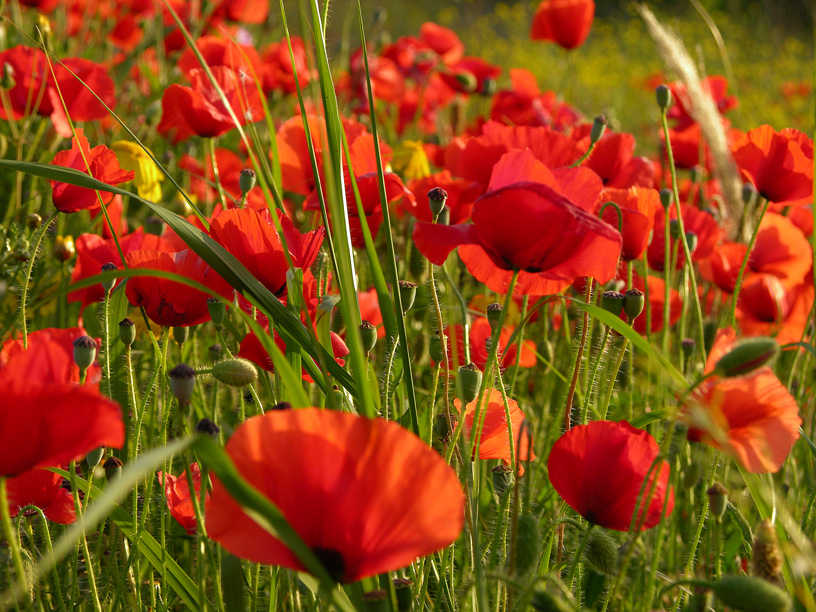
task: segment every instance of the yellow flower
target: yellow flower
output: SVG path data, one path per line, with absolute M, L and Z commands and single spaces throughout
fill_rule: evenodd
M 423 147 L 423 143 L 419 141 L 411 141 L 405 140 L 400 147 L 395 150 L 393 160 L 394 166 L 401 171 L 404 177 L 408 179 L 420 179 L 429 176 L 431 173 L 428 159 Z
M 138 195 L 143 198 L 154 202 L 160 200 L 162 195 L 160 182 L 164 180 L 164 176 L 157 165 L 151 158 L 147 151 L 137 144 L 121 140 L 113 143 L 111 147 L 118 157 L 120 166 L 126 170 L 133 170 L 135 174 L 134 183 L 137 188 Z

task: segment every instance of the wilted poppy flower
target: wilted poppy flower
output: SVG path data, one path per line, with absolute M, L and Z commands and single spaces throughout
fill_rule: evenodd
M 191 498 L 186 471 L 177 477 L 170 474 L 164 474 L 159 470 L 157 477 L 164 489 L 166 502 L 171 515 L 185 530 L 190 535 L 197 534 L 197 525 L 193 502 Z M 201 484 L 201 473 L 198 463 L 192 463 L 189 467 L 193 483 L 195 497 L 200 500 Z M 210 499 L 210 493 L 205 493 L 205 506 L 201 509 L 203 513 L 209 505 Z
M 599 201 L 598 212 L 605 203 L 610 201 L 616 203 L 620 208 L 621 213 L 623 245 L 621 255 L 623 260 L 628 261 L 639 259 L 648 246 L 654 226 L 656 214 L 663 214 L 659 194 L 656 190 L 637 187 L 626 189 L 606 188 L 601 194 Z M 603 220 L 613 227 L 618 227 L 619 218 L 616 209 L 612 206 L 608 206 L 604 209 Z
M 64 480 L 63 476 L 43 468 L 35 468 L 8 479 L 7 486 L 10 515 L 15 518 L 24 507 L 31 505 L 40 508 L 48 520 L 61 524 L 69 524 L 75 521 L 75 506 L 71 492 L 62 486 Z
M 286 277 L 289 267 L 283 245 L 268 210 L 259 211 L 247 208 L 222 211 L 212 222 L 210 228 L 210 236 L 231 253 L 270 291 L 280 298 L 286 294 Z M 314 262 L 322 244 L 325 231 L 323 227 L 304 234 L 300 233 L 289 218 L 279 212 L 279 220 L 284 233 L 284 238 L 294 266 L 307 270 Z
M 737 304 L 736 316 L 742 333 L 747 336 L 773 336 L 781 344 L 800 341 L 807 322 L 814 297 L 813 287 L 805 284 L 789 289 L 773 274 L 753 274 L 746 280 L 741 289 Z
M 744 178 L 752 183 L 759 193 L 770 202 L 792 206 L 808 205 L 813 202 L 813 141 L 801 132 L 788 128 L 777 133 L 771 126 L 763 125 L 737 138 L 732 145 L 732 152 Z
M 723 379 L 713 378 L 703 383 L 693 394 L 684 408 L 684 419 L 692 426 L 688 433 L 690 440 L 700 441 L 730 453 L 751 473 L 778 472 L 799 436 L 799 428 L 802 422 L 796 401 L 768 367 L 762 367 L 747 376 Z M 736 334 L 729 328 L 719 332 L 708 358 L 705 371 L 711 371 L 716 363 L 736 342 Z
M 518 345 L 516 341 L 505 351 L 508 342 L 515 329 L 510 326 L 504 326 L 501 331 L 499 341 L 500 361 L 502 370 L 516 364 L 517 357 L 519 367 L 526 368 L 534 367 L 537 361 L 536 356 L 536 344 L 530 340 L 524 340 L 521 349 L 521 355 L 518 354 Z M 488 356 L 487 341 L 492 337 L 492 330 L 486 317 L 479 317 L 472 321 L 469 332 L 470 361 L 484 371 Z M 457 324 L 446 329 L 445 334 L 449 337 L 448 350 L 451 361 L 451 369 L 454 373 L 459 366 L 465 364 L 464 351 L 463 325 Z
M 538 7 L 534 16 L 530 36 L 534 40 L 545 40 L 554 42 L 565 49 L 569 50 L 582 46 L 590 31 L 594 17 L 595 5 L 594 0 L 544 0 Z
M 144 307 L 148 317 L 156 324 L 167 327 L 185 327 L 202 323 L 210 319 L 208 308 L 206 302 L 210 295 L 175 281 L 156 277 L 138 276 L 129 279 L 125 288 L 127 299 L 133 306 Z M 139 249 L 126 254 L 126 264 L 133 269 L 141 269 L 161 270 L 178 274 L 206 286 L 223 296 L 231 296 L 234 290 L 195 253 L 189 249 L 174 253 Z
M 165 90 L 162 100 L 162 118 L 158 128 L 159 133 L 169 137 L 174 144 L 193 136 L 214 137 L 230 132 L 236 125 L 218 93 L 202 69 L 192 69 L 189 74 L 191 88 L 174 83 Z M 263 110 L 258 91 L 253 81 L 242 82 L 237 73 L 228 67 L 216 66 L 211 71 L 240 125 L 254 122 L 263 118 Z
M 600 282 L 606 282 L 615 276 L 622 243 L 621 235 L 614 229 L 544 184 L 526 182 L 510 185 L 488 192 L 475 203 L 472 215 L 473 223 L 453 226 L 417 223 L 413 235 L 416 246 L 432 263 L 440 266 L 455 247 L 473 276 L 495 292 L 506 293 L 514 271 L 518 272 L 516 292 L 520 294 L 545 295 L 554 294 L 570 285 L 576 277 L 591 276 Z
M 132 180 L 136 174 L 120 168 L 116 155 L 112 150 L 101 144 L 91 149 L 82 129 L 77 129 L 70 150 L 62 151 L 55 156 L 51 164 L 76 169 L 88 175 L 88 167 L 92 177 L 111 186 Z M 100 208 L 99 198 L 107 205 L 115 194 L 101 190 L 98 197 L 94 190 L 51 180 L 54 206 L 63 213 L 70 213 L 88 209 Z
M 488 388 L 486 397 L 482 402 L 483 407 L 482 426 L 480 431 L 474 431 L 475 419 L 480 400 L 479 398 L 466 405 L 465 413 L 461 416 L 462 405 L 459 399 L 454 400 L 454 404 L 461 417 L 465 419 L 464 428 L 469 441 L 479 434 L 478 455 L 480 460 L 499 459 L 511 461 L 507 414 L 501 392 L 494 388 Z M 509 413 L 512 426 L 514 453 L 517 462 L 534 460 L 535 456 L 528 436 L 521 437 L 521 427 L 526 417 L 515 400 L 508 398 Z M 476 446 L 472 458 L 476 458 Z
M 642 530 L 650 529 L 659 523 L 665 503 L 667 516 L 672 512 L 674 505 L 674 492 L 669 484 L 670 468 L 668 462 L 661 460 L 649 474 L 650 469 L 660 450 L 656 440 L 647 432 L 633 427 L 628 422 L 595 421 L 574 427 L 556 441 L 549 456 L 548 467 L 550 482 L 567 504 L 592 524 L 620 531 L 629 531 L 644 480 L 648 477 L 636 524 L 642 523 Z
M 541 92 L 538 86 L 534 75 L 526 69 L 516 68 L 510 70 L 510 76 L 513 87 L 509 90 L 500 90 L 494 95 L 490 119 L 510 125 L 543 126 L 551 125 L 557 129 L 563 129 L 574 124 L 581 118 L 581 114 L 574 108 L 559 99 L 556 93 L 552 91 Z
M 455 473 L 440 456 L 418 438 L 395 423 L 377 419 L 372 420 L 340 412 L 311 408 L 301 410 L 273 411 L 250 419 L 238 428 L 225 447 L 240 474 L 279 508 L 285 518 L 336 581 L 349 582 L 400 568 L 455 541 L 464 524 L 464 494 Z M 305 569 L 295 554 L 251 519 L 215 477 L 212 498 L 206 519 L 208 535 L 237 557 L 298 570 Z

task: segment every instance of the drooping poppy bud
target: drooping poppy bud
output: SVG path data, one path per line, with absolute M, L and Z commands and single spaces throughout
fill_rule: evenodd
M 256 172 L 250 168 L 245 168 L 240 172 L 239 183 L 239 188 L 242 194 L 243 195 L 248 194 L 254 187 L 256 183 Z
M 627 291 L 624 297 L 623 308 L 629 322 L 632 323 L 643 311 L 645 304 L 645 297 L 643 292 L 638 289 L 634 288 Z
M 496 327 L 498 326 L 501 315 L 503 308 L 502 304 L 495 302 L 490 304 L 486 308 L 486 313 L 489 324 L 492 331 L 495 331 Z
M 707 491 L 709 502 L 711 512 L 715 519 L 720 520 L 726 511 L 728 502 L 728 490 L 721 484 L 715 482 Z
M 180 364 L 172 368 L 168 373 L 170 390 L 182 406 L 190 402 L 195 386 L 195 370 L 187 364 Z
M 121 475 L 123 467 L 123 462 L 116 457 L 110 456 L 105 461 L 103 464 L 107 480 L 110 481 Z
M 761 337 L 745 339 L 733 348 L 717 361 L 715 368 L 717 374 L 727 378 L 745 375 L 767 364 L 779 354 L 779 345 L 773 338 Z
M 220 428 L 211 420 L 205 417 L 198 422 L 195 427 L 196 433 L 213 437 L 217 437 L 220 432 Z
M 377 329 L 375 325 L 369 321 L 362 321 L 359 327 L 360 335 L 365 353 L 368 356 L 375 346 L 377 341 Z
M 235 358 L 221 361 L 214 365 L 212 372 L 213 377 L 220 382 L 235 387 L 244 387 L 254 382 L 257 378 L 257 371 L 255 365 L 249 360 L 242 358 Z
M 693 254 L 697 247 L 699 243 L 699 239 L 697 234 L 693 232 L 686 232 L 685 235 L 689 250 L 690 254 Z
M 416 297 L 417 288 L 417 284 L 406 280 L 400 280 L 398 283 L 402 305 L 403 314 L 407 313 L 413 305 Z
M 514 477 L 512 468 L 503 464 L 501 464 L 491 469 L 493 486 L 496 497 L 500 500 L 502 499 L 505 493 L 514 483 Z
M 519 575 L 524 575 L 533 568 L 538 559 L 539 553 L 540 533 L 537 519 L 534 515 L 527 513 L 522 513 L 517 520 L 517 527 L 515 543 L 516 547 L 514 552 L 515 564 L 516 569 Z
M 73 342 L 73 358 L 81 372 L 85 372 L 93 363 L 96 357 L 97 345 L 93 338 L 84 335 L 76 338 Z
M 105 293 L 109 293 L 113 288 L 116 282 L 115 278 L 107 281 L 103 281 L 101 284 Z M 114 263 L 110 262 L 101 265 L 101 272 L 108 272 L 117 270 L 118 268 Z
M 439 187 L 434 187 L 428 192 L 429 204 L 433 218 L 436 219 L 440 215 L 444 208 L 449 194 L 443 189 Z
M 769 519 L 765 519 L 754 529 L 754 535 L 752 553 L 751 574 L 755 577 L 759 578 L 777 586 L 783 586 L 782 568 L 784 560 L 775 526 Z
M 785 591 L 761 579 L 742 575 L 729 575 L 721 578 L 712 584 L 712 590 L 717 598 L 728 607 L 739 612 L 787 612 L 792 606 L 790 599 Z
M 126 317 L 119 324 L 119 337 L 121 342 L 129 349 L 135 341 L 136 337 L 136 329 L 134 321 Z
M 601 297 L 601 307 L 605 310 L 616 316 L 620 315 L 625 299 L 624 294 L 616 291 L 605 291 Z
M 602 138 L 608 125 L 608 121 L 604 115 L 599 115 L 594 118 L 590 133 L 590 140 L 591 144 L 594 144 Z
M 478 395 L 482 380 L 482 372 L 475 364 L 471 363 L 460 367 L 458 371 L 455 386 L 457 395 L 464 404 L 468 404 L 474 401 Z
M 671 90 L 666 84 L 660 84 L 655 90 L 656 97 L 656 101 L 658 106 L 661 110 L 666 110 L 672 103 L 672 97 Z
M 618 566 L 618 543 L 607 533 L 604 530 L 596 528 L 590 534 L 584 554 L 588 563 L 593 569 L 599 573 L 607 575 L 616 575 Z
M 189 337 L 189 327 L 173 327 L 173 336 L 175 341 L 181 346 L 186 342 Z

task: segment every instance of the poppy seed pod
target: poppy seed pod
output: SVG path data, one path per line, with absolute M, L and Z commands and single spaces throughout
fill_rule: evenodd
M 388 612 L 390 609 L 388 592 L 384 590 L 377 590 L 368 592 L 362 594 L 363 610 L 366 612 Z
M 699 242 L 698 235 L 693 232 L 686 232 L 685 235 L 689 250 L 689 254 L 693 254 L 696 250 Z
M 224 303 L 220 299 L 213 297 L 207 298 L 207 306 L 210 317 L 217 330 L 220 329 L 224 321 L 226 308 Z
M 109 293 L 115 285 L 116 281 L 115 278 L 107 281 L 103 281 L 101 284 L 105 293 Z M 114 263 L 110 262 L 101 265 L 101 272 L 108 272 L 117 270 L 118 268 Z
M 251 168 L 245 168 L 240 172 L 239 181 L 239 188 L 242 194 L 247 194 L 255 187 L 256 181 L 256 173 Z
M 417 284 L 406 280 L 400 280 L 398 283 L 402 305 L 403 314 L 407 313 L 412 307 L 416 298 Z
M 472 402 L 477 398 L 482 381 L 482 372 L 475 364 L 471 363 L 460 367 L 458 371 L 455 386 L 457 395 L 463 403 L 468 404 Z
M 428 192 L 429 204 L 433 218 L 436 219 L 445 207 L 448 196 L 447 192 L 443 189 L 439 187 L 434 187 Z
M 375 325 L 369 321 L 362 321 L 359 327 L 360 335 L 365 353 L 368 355 L 375 346 L 377 339 L 377 329 Z
M 491 469 L 493 486 L 496 497 L 500 500 L 502 499 L 505 493 L 514 483 L 514 477 L 512 468 L 506 465 L 502 464 Z
M 590 141 L 593 145 L 602 138 L 608 125 L 608 121 L 603 114 L 596 116 L 593 122 L 590 133 Z
M 490 325 L 491 330 L 495 331 L 496 327 L 499 323 L 499 322 L 503 308 L 502 304 L 495 302 L 488 305 L 486 309 L 486 313 L 488 321 Z
M 241 358 L 234 358 L 218 362 L 213 367 L 212 374 L 215 379 L 230 386 L 239 387 L 243 387 L 249 385 L 257 379 L 257 371 L 254 364 L 249 360 Z
M 129 349 L 135 341 L 136 337 L 136 329 L 134 321 L 126 317 L 119 324 L 119 337 L 121 342 Z
M 174 340 L 181 346 L 186 342 L 189 337 L 189 327 L 172 327 L 173 336 Z
M 76 338 L 73 342 L 73 358 L 82 373 L 86 371 L 93 363 L 95 359 L 97 350 L 97 345 L 93 338 L 85 335 Z
M 220 428 L 211 420 L 205 417 L 198 422 L 195 427 L 195 431 L 200 434 L 207 435 L 213 437 L 217 437 L 220 432 Z
M 169 385 L 172 393 L 181 404 L 187 404 L 191 399 L 195 385 L 195 372 L 193 368 L 185 364 L 180 364 L 168 371 Z
M 673 190 L 666 188 L 664 188 L 659 191 L 659 196 L 660 202 L 664 209 L 668 209 L 673 202 Z
M 450 225 L 450 207 L 444 206 L 442 210 L 436 219 L 436 223 L 439 225 Z
M 670 236 L 672 240 L 678 240 L 681 236 L 681 227 L 679 219 L 671 219 L 669 224 L 669 228 Z
M 493 96 L 497 90 L 497 83 L 495 79 L 491 78 L 485 78 L 482 84 L 480 92 L 483 95 L 489 97 Z
M 767 364 L 779 354 L 779 344 L 772 338 L 764 337 L 748 338 L 737 345 L 717 361 L 714 371 L 719 375 L 727 378 L 745 375 Z
M 721 484 L 715 482 L 707 491 L 711 513 L 717 520 L 720 520 L 726 511 L 728 502 L 728 490 Z
M 618 543 L 607 533 L 601 529 L 597 528 L 590 533 L 584 555 L 590 566 L 599 573 L 607 575 L 616 575 L 618 564 Z
M 687 359 L 693 354 L 696 347 L 696 340 L 689 338 L 684 338 L 681 342 L 681 348 L 685 359 Z
M 460 71 L 455 74 L 455 78 L 462 88 L 462 90 L 466 93 L 474 92 L 478 84 L 478 81 L 474 74 L 468 71 Z
M 666 84 L 660 84 L 655 90 L 656 97 L 656 101 L 658 105 L 661 110 L 666 110 L 672 103 L 672 95 L 671 90 Z
M 103 464 L 103 468 L 105 471 L 107 481 L 110 481 L 122 474 L 123 467 L 123 462 L 118 458 L 111 456 L 106 459 Z
M 619 316 L 623 307 L 625 297 L 622 293 L 615 291 L 605 291 L 601 297 L 601 307 L 605 310 L 616 316 Z
M 739 612 L 786 612 L 791 609 L 792 603 L 785 591 L 761 579 L 742 575 L 731 575 L 723 577 L 712 584 L 711 588 L 717 598 L 728 607 Z
M 393 583 L 397 598 L 397 608 L 398 612 L 408 612 L 411 610 L 413 602 L 413 593 L 412 589 L 413 583 L 410 579 L 404 578 L 394 578 Z
M 630 323 L 634 321 L 643 311 L 645 304 L 645 297 L 643 292 L 638 289 L 629 289 L 624 296 L 623 305 L 623 309 Z

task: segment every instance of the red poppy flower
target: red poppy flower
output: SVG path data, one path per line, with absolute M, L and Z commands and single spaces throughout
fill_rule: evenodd
M 438 54 L 442 62 L 447 65 L 453 64 L 459 61 L 463 57 L 465 46 L 454 31 L 439 25 L 433 22 L 425 22 L 420 26 L 419 35 L 421 41 L 427 45 L 431 50 Z
M 338 94 L 352 101 L 354 105 L 353 112 L 363 115 L 368 114 L 370 110 L 368 96 L 368 80 L 370 79 L 373 94 L 376 100 L 390 104 L 399 102 L 405 91 L 405 81 L 404 77 L 393 61 L 388 58 L 372 54 L 368 56 L 369 63 L 367 75 L 362 46 L 352 53 L 349 59 L 349 72 L 341 76 L 336 86 Z
M 594 17 L 595 5 L 594 0 L 544 0 L 538 7 L 534 16 L 530 36 L 534 40 L 545 40 L 554 42 L 563 48 L 569 50 L 579 47 L 584 43 L 590 31 Z
M 504 326 L 500 334 L 499 345 L 502 371 L 515 364 L 518 357 L 519 367 L 526 368 L 534 367 L 537 363 L 535 343 L 530 340 L 523 340 L 521 351 L 521 356 L 518 355 L 518 346 L 516 342 L 508 349 L 504 350 L 515 329 L 510 326 Z M 472 323 L 469 334 L 470 354 L 470 361 L 483 370 L 487 362 L 488 354 L 486 344 L 492 335 L 492 330 L 486 317 L 478 317 Z M 448 350 L 451 361 L 451 370 L 455 372 L 459 366 L 465 364 L 463 326 L 458 324 L 445 329 L 445 335 L 449 337 Z
M 813 141 L 804 134 L 795 130 L 787 128 L 778 133 L 770 126 L 764 125 L 736 138 L 732 145 L 734 158 L 745 179 L 753 183 L 758 192 L 770 202 L 792 206 L 809 205 L 813 200 Z
M 401 136 L 405 130 L 414 127 L 424 134 L 430 135 L 437 133 L 438 117 L 439 111 L 447 107 L 457 94 L 442 83 L 442 76 L 435 72 L 425 77 L 422 84 L 409 85 L 398 102 L 399 106 L 398 112 L 397 133 Z
M 177 477 L 170 474 L 163 474 L 160 470 L 157 475 L 160 484 L 164 487 L 165 497 L 171 515 L 186 531 L 190 535 L 197 534 L 197 525 L 193 502 L 191 498 L 186 471 Z M 201 473 L 198 463 L 192 463 L 189 467 L 192 477 L 195 497 L 200 500 L 201 484 Z M 202 510 L 203 513 L 209 506 L 211 497 L 209 493 L 205 493 L 205 506 Z
M 695 122 L 688 112 L 689 101 L 685 85 L 681 82 L 674 82 L 669 84 L 672 94 L 672 99 L 676 102 L 669 109 L 667 113 L 668 118 L 675 121 L 674 127 L 679 130 L 683 130 Z M 720 113 L 724 114 L 736 107 L 738 103 L 735 97 L 727 95 L 728 83 L 726 77 L 715 75 L 706 77 L 701 83 L 703 90 L 710 95 Z
M 552 91 L 541 92 L 538 86 L 534 75 L 526 69 L 515 68 L 510 70 L 512 89 L 498 91 L 493 98 L 491 113 L 491 119 L 508 125 L 543 126 L 551 125 L 557 129 L 561 130 L 576 123 L 582 117 L 578 111 L 564 102 L 558 100 L 557 94 Z
M 247 24 L 263 24 L 267 19 L 269 11 L 269 0 L 225 0 L 218 5 L 216 16 L 222 16 L 231 21 Z
M 169 327 L 185 327 L 202 323 L 210 319 L 206 301 L 210 295 L 177 282 L 162 278 L 145 276 L 129 278 L 125 288 L 127 299 L 135 307 L 144 307 L 148 317 L 157 325 Z M 231 296 L 234 290 L 199 257 L 190 249 L 174 253 L 168 253 L 152 250 L 133 250 L 125 256 L 128 268 L 162 270 L 180 275 L 209 287 L 216 292 L 226 297 Z
M 723 233 L 713 216 L 707 211 L 682 203 L 681 208 L 685 231 L 693 233 L 697 235 L 697 249 L 691 254 L 693 262 L 704 260 L 712 254 Z M 647 251 L 648 262 L 651 268 L 658 271 L 663 271 L 665 263 L 664 259 L 665 245 L 665 215 L 659 210 L 655 216 L 653 237 Z M 685 262 L 685 255 L 682 245 L 675 239 L 670 239 L 670 257 L 678 250 L 676 268 L 681 269 Z M 677 219 L 676 208 L 673 204 L 670 210 L 670 219 Z
M 307 50 L 302 38 L 295 36 L 291 37 L 292 52 L 294 56 L 294 66 L 291 59 L 288 42 L 284 39 L 269 45 L 262 50 L 262 59 L 263 63 L 261 71 L 264 92 L 280 91 L 285 94 L 292 94 L 296 92 L 295 77 L 296 72 L 300 87 L 305 88 L 316 76 L 316 71 L 309 69 Z
M 449 65 L 447 70 L 439 73 L 443 82 L 452 90 L 461 93 L 483 93 L 487 91 L 487 82 L 496 79 L 501 73 L 501 67 L 489 63 L 478 57 L 469 57 L 463 58 L 454 64 Z
M 246 75 L 248 82 L 247 87 L 254 89 L 254 85 L 250 85 L 254 79 L 253 73 L 260 75 L 262 63 L 260 57 L 257 52 L 252 46 L 239 44 L 233 41 L 213 36 L 200 36 L 196 42 L 196 46 L 207 64 L 211 68 L 219 66 L 230 68 L 239 76 Z M 178 60 L 177 65 L 186 76 L 190 78 L 193 70 L 202 69 L 194 50 L 187 48 Z
M 49 328 L 38 330 L 28 334 L 28 349 L 24 349 L 22 339 L 10 339 L 5 341 L 0 349 L 0 369 L 15 359 L 24 354 L 36 365 L 27 375 L 29 383 L 36 384 L 59 383 L 79 383 L 80 379 L 79 368 L 73 360 L 73 343 L 78 337 L 87 335 L 85 330 L 79 327 L 65 329 Z M 97 385 L 101 379 L 101 369 L 95 362 L 86 371 L 86 385 Z
M 519 294 L 546 295 L 555 293 L 569 286 L 574 279 L 581 276 L 592 276 L 600 282 L 606 282 L 615 276 L 623 238 L 616 230 L 543 184 L 525 182 L 507 186 L 488 192 L 475 203 L 472 215 L 473 223 L 452 226 L 417 223 L 413 235 L 416 246 L 433 264 L 441 265 L 454 248 L 459 247 L 458 252 L 471 274 L 495 292 L 506 293 L 514 270 L 519 272 L 516 290 Z
M 278 297 L 286 295 L 286 275 L 289 268 L 281 240 L 267 210 L 258 211 L 246 208 L 222 211 L 212 222 L 210 228 L 210 236 L 231 253 L 268 289 Z M 314 262 L 322 244 L 325 231 L 323 227 L 304 234 L 300 233 L 289 218 L 279 212 L 279 220 L 284 233 L 284 238 L 294 266 L 307 270 Z
M 72 141 L 71 149 L 57 153 L 51 164 L 75 169 L 88 174 L 88 167 L 93 178 L 110 185 L 115 185 L 132 180 L 136 173 L 121 169 L 114 152 L 102 144 L 91 149 L 82 129 L 76 129 L 76 136 Z M 67 213 L 99 208 L 99 198 L 94 190 L 51 180 L 54 206 L 62 212 Z M 99 191 L 103 203 L 107 204 L 113 199 L 114 193 Z
M 467 222 L 470 218 L 473 204 L 484 191 L 484 184 L 462 179 L 453 178 L 448 169 L 441 172 L 419 179 L 412 180 L 407 188 L 414 194 L 415 200 L 409 200 L 405 210 L 418 220 L 429 222 L 433 221 L 429 200 L 427 193 L 436 186 L 445 190 L 447 194 L 446 205 L 450 212 L 449 225 Z
M 752 274 L 744 283 L 738 299 L 736 315 L 742 333 L 747 336 L 774 336 L 780 344 L 799 342 L 809 318 L 809 314 L 814 298 L 813 286 L 801 285 L 788 290 L 776 276 L 769 274 Z
M 369 420 L 346 413 L 313 409 L 274 411 L 249 419 L 235 431 L 225 448 L 242 476 L 278 507 L 291 526 L 322 563 L 330 575 L 340 582 L 353 582 L 369 576 L 398 569 L 455 541 L 464 524 L 464 495 L 455 473 L 436 452 L 398 424 L 378 419 Z M 208 535 L 233 554 L 257 562 L 301 570 L 305 569 L 293 553 L 248 516 L 214 477 L 212 500 L 206 518 Z
M 107 39 L 115 46 L 124 51 L 133 51 L 139 44 L 142 40 L 144 34 L 139 25 L 136 14 L 130 13 L 117 17 L 116 24 L 112 30 L 108 34 Z
M 358 300 L 361 316 L 361 320 L 368 321 L 377 327 L 377 338 L 381 339 L 385 337 L 386 331 L 383 325 L 383 320 L 379 305 L 378 295 L 375 288 L 372 288 L 364 292 L 358 292 Z
M 574 427 L 557 440 L 549 456 L 548 467 L 550 482 L 566 503 L 589 522 L 610 529 L 628 532 L 644 481 L 648 477 L 636 525 L 642 520 L 642 530 L 650 529 L 659 523 L 665 503 L 667 516 L 672 512 L 674 505 L 674 491 L 669 484 L 670 468 L 666 461 L 661 461 L 649 475 L 649 471 L 660 450 L 656 441 L 648 432 L 634 428 L 628 422 L 595 421 Z M 650 498 L 646 497 L 653 486 L 654 490 Z
M 623 238 L 622 259 L 629 261 L 639 259 L 648 246 L 654 226 L 656 215 L 663 213 L 659 195 L 656 190 L 637 187 L 626 189 L 606 188 L 601 194 L 599 201 L 598 212 L 604 203 L 611 201 L 619 205 L 622 215 L 622 234 Z M 604 209 L 603 220 L 613 227 L 618 227 L 618 214 L 614 207 L 608 206 Z
M 236 125 L 219 95 L 202 69 L 192 69 L 189 75 L 191 87 L 174 84 L 165 90 L 162 100 L 162 118 L 158 128 L 159 133 L 169 137 L 174 144 L 193 136 L 214 137 L 230 132 Z M 217 66 L 210 69 L 223 92 L 231 108 L 241 125 L 254 122 L 263 118 L 263 110 L 257 88 L 252 81 L 242 82 L 237 73 L 231 69 L 223 66 Z
M 115 402 L 102 396 L 93 385 L 79 385 L 54 376 L 65 369 L 62 352 L 50 342 L 32 342 L 27 350 L 14 350 L 0 369 L 0 391 L 3 397 L 0 410 L 0 476 L 7 477 L 19 475 L 35 467 L 68 463 L 101 446 L 120 448 L 124 441 L 125 434 L 120 406 Z
M 56 523 L 66 525 L 75 522 L 75 508 L 72 493 L 67 489 L 62 487 L 64 478 L 60 475 L 42 468 L 34 468 L 7 480 L 9 509 L 11 517 L 16 517 L 24 507 L 31 505 L 36 506 L 42 510 L 46 518 Z
M 799 428 L 802 423 L 796 401 L 768 367 L 763 367 L 744 377 L 708 380 L 695 391 L 684 410 L 684 419 L 692 426 L 688 435 L 691 440 L 700 441 L 730 453 L 751 473 L 775 472 L 779 470 L 799 436 Z M 736 342 L 736 334 L 729 328 L 719 332 L 708 358 L 706 371 L 711 371 L 716 363 Z
M 626 188 L 635 186 L 649 188 L 655 187 L 653 164 L 647 158 L 634 156 L 636 141 L 632 134 L 607 130 L 598 142 L 589 157 L 583 164 L 597 173 L 603 180 L 605 187 Z M 589 139 L 591 124 L 584 124 L 573 129 L 571 136 L 585 151 L 589 146 Z

